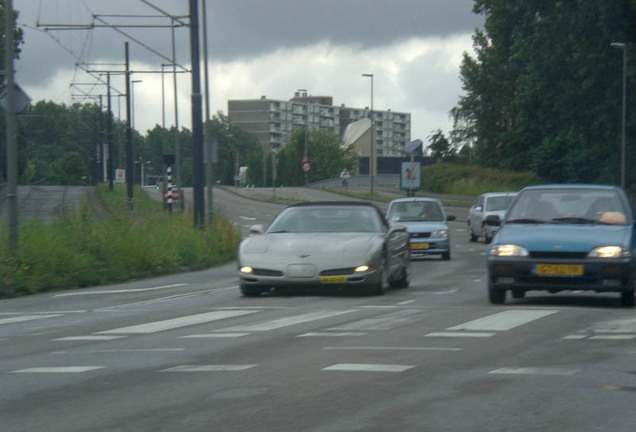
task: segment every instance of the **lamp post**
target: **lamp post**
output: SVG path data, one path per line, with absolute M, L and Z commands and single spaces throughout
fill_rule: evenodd
M 371 136 L 370 153 L 369 164 L 370 186 L 370 194 L 373 195 L 374 191 L 374 169 L 376 164 L 375 157 L 375 149 L 373 111 L 373 96 L 374 84 L 373 86 L 374 75 L 365 73 L 360 75 L 364 77 L 369 77 L 371 80 L 371 105 L 370 109 L 371 131 Z
M 623 72 L 622 85 L 623 89 L 622 94 L 622 103 L 621 126 L 621 187 L 625 189 L 625 172 L 626 150 L 626 130 L 627 84 L 627 48 L 626 43 L 620 42 L 611 43 L 611 46 L 622 49 L 623 53 Z
M 297 91 L 304 96 L 305 100 L 306 116 L 305 129 L 304 142 L 304 146 L 303 161 L 308 160 L 308 140 L 309 118 L 309 101 L 306 89 L 298 89 Z M 305 184 L 307 187 L 308 181 L 308 172 L 305 172 Z

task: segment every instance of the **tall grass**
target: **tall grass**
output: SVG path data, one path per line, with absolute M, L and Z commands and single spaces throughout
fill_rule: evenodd
M 439 163 L 423 167 L 421 175 L 421 190 L 436 193 L 471 196 L 478 196 L 483 193 L 501 191 L 517 191 L 526 186 L 534 184 L 542 183 L 542 180 L 531 173 L 520 173 L 486 168 L 470 165 L 460 165 L 448 163 Z
M 63 217 L 46 224 L 36 220 L 20 225 L 18 248 L 10 252 L 8 246 L 8 230 L 5 224 L 0 230 L 0 298 L 53 290 L 92 286 L 123 281 L 153 275 L 207 267 L 224 263 L 235 259 L 240 236 L 228 220 L 216 218 L 213 228 L 194 229 L 192 214 L 176 214 L 170 215 L 162 211 L 161 204 L 146 197 L 140 189 L 136 190 L 133 211 L 129 210 L 125 196 L 125 185 L 117 185 L 113 192 L 108 191 L 107 185 L 100 185 L 97 193 L 107 210 L 107 215 L 98 214 L 85 207 L 75 215 Z

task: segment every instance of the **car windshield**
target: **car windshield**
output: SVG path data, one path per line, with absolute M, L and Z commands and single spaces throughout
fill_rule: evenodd
M 380 232 L 382 228 L 382 221 L 379 213 L 373 207 L 355 206 L 308 206 L 306 207 L 292 207 L 285 210 L 275 219 L 267 230 L 267 234 L 282 233 L 334 233 L 357 232 Z
M 563 189 L 532 189 L 522 192 L 513 206 L 508 213 L 505 223 L 576 223 L 613 224 L 624 225 L 628 223 L 626 209 L 619 195 L 615 190 L 601 189 L 579 189 L 565 188 Z
M 505 196 L 493 196 L 488 198 L 486 202 L 486 211 L 503 211 L 507 210 L 511 203 L 514 198 L 514 195 L 509 195 Z
M 408 201 L 396 202 L 390 208 L 387 215 L 387 219 L 392 221 L 403 222 L 428 221 L 444 221 L 444 214 L 441 205 L 438 201 L 415 201 Z

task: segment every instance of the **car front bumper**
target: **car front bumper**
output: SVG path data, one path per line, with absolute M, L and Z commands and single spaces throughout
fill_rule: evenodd
M 568 290 L 589 290 L 599 292 L 622 292 L 634 289 L 634 264 L 627 260 L 561 260 L 557 262 L 535 259 L 516 259 L 488 258 L 488 281 L 490 289 L 517 289 L 525 291 L 534 290 L 546 290 L 552 292 Z M 582 275 L 563 275 L 543 274 L 537 269 L 542 265 L 548 265 L 555 269 L 572 269 L 576 266 L 582 266 Z
M 450 242 L 448 238 L 438 239 L 432 239 L 430 238 L 425 240 L 417 240 L 411 239 L 409 243 L 409 248 L 410 256 L 413 257 L 440 254 L 449 252 L 450 246 Z

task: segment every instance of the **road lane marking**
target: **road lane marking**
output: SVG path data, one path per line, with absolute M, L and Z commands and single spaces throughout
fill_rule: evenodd
M 378 364 L 334 364 L 334 365 L 321 369 L 327 371 L 344 371 L 367 372 L 387 372 L 396 373 L 403 372 L 410 369 L 417 367 L 413 365 Z
M 367 334 L 363 332 L 310 332 L 305 334 L 297 335 L 297 337 L 337 337 L 358 336 L 363 336 Z
M 376 350 L 399 351 L 455 351 L 463 351 L 463 348 L 455 348 L 433 347 L 372 347 L 369 346 L 365 347 L 326 347 L 322 349 L 329 350 Z
M 67 337 L 52 339 L 55 341 L 105 341 L 126 338 L 126 336 L 110 336 L 90 335 L 88 336 L 79 336 Z
M 95 350 L 91 350 L 90 353 L 134 353 L 139 352 L 143 353 L 148 352 L 180 352 L 186 350 L 183 348 L 157 348 L 153 349 L 115 349 Z
M 491 374 L 500 374 L 523 375 L 541 375 L 562 376 L 566 376 L 575 374 L 580 371 L 577 369 L 571 369 L 555 367 L 522 367 L 518 368 L 502 368 L 488 372 Z
M 250 334 L 248 333 L 215 333 L 213 334 L 196 334 L 184 336 L 180 336 L 179 338 L 181 339 L 198 338 L 232 338 L 246 336 Z
M 104 368 L 103 366 L 72 366 L 70 367 L 37 367 L 29 368 L 13 371 L 7 373 L 81 373 Z
M 252 364 L 248 364 L 244 365 L 184 365 L 162 370 L 161 372 L 206 372 L 229 371 L 241 371 L 256 367 L 258 365 Z
M 488 331 L 504 331 L 509 330 L 550 315 L 557 313 L 559 310 L 520 310 L 516 309 L 498 313 L 448 328 L 448 330 L 465 330 Z
M 99 332 L 96 334 L 149 334 L 193 325 L 206 323 L 229 318 L 250 314 L 257 312 L 256 310 L 238 310 L 234 311 L 218 311 L 181 317 L 177 318 L 153 322 L 145 324 L 136 325 Z
M 588 339 L 593 340 L 628 340 L 635 339 L 636 335 L 627 335 L 629 334 L 623 335 L 611 335 L 607 334 L 609 335 L 600 335 L 592 336 Z
M 81 291 L 77 292 L 69 293 L 57 294 L 52 296 L 53 298 L 70 296 L 91 295 L 114 294 L 131 293 L 151 291 L 165 289 L 180 287 L 190 285 L 188 284 L 181 283 L 179 284 L 175 284 L 155 287 L 130 289 L 110 290 Z
M 333 311 L 320 311 L 267 321 L 257 324 L 250 325 L 236 326 L 219 330 L 221 332 L 230 332 L 237 331 L 242 332 L 263 331 L 267 331 L 281 328 L 298 324 L 300 324 L 332 317 L 358 311 L 354 309 L 355 310 Z
M 495 333 L 477 332 L 434 332 L 425 335 L 425 337 L 444 337 L 467 338 L 485 338 L 490 337 L 495 335 Z
M 23 322 L 42 319 L 58 317 L 63 315 L 57 314 L 53 314 L 51 315 L 26 315 L 0 319 L 0 325 L 5 324 L 10 324 Z
M 416 322 L 420 319 L 411 316 L 422 312 L 420 310 L 410 309 L 406 309 L 377 317 L 364 319 L 338 326 L 329 328 L 326 330 L 343 331 L 376 331 L 389 330 L 397 327 Z

